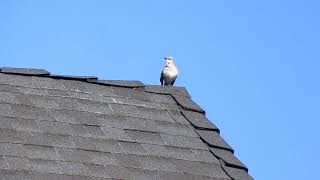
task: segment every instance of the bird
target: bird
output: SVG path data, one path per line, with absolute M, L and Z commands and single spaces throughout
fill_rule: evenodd
M 163 58 L 166 60 L 166 64 L 164 68 L 161 73 L 160 79 L 161 85 L 168 86 L 173 86 L 178 75 L 178 70 L 174 63 L 174 58 L 170 56 Z

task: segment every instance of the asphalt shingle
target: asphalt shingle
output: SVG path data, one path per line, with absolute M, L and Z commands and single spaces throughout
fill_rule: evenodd
M 88 81 L 93 80 L 97 80 L 98 78 L 94 76 L 77 76 L 65 75 L 61 75 L 51 74 L 50 77 L 55 79 L 59 79 L 72 80 Z
M 58 154 L 56 152 L 54 147 L 44 146 L 40 146 L 24 144 L 4 143 L 0 143 L 0 155 L 7 156 L 26 157 L 41 159 L 54 160 L 58 160 L 59 158 Z
M 191 97 L 187 91 L 184 87 L 174 87 L 176 86 L 171 87 L 167 86 L 153 85 L 148 85 L 143 89 L 147 92 L 149 92 L 163 94 L 175 95 L 188 97 L 189 98 Z
M 167 120 L 169 117 L 165 110 L 156 109 L 154 108 L 150 108 L 139 106 L 134 106 L 118 104 L 111 104 L 110 107 L 111 109 L 114 113 L 115 114 L 126 116 L 134 117 L 138 118 L 151 119 L 163 121 L 167 121 Z
M 29 75 L 46 76 L 50 74 L 49 72 L 43 69 L 37 69 L 21 68 L 13 68 L 7 67 L 3 67 L 0 69 L 1 73 L 13 74 L 28 75 Z
M 185 110 L 182 110 L 182 114 L 189 120 L 189 122 L 193 125 L 198 129 L 207 129 L 214 130 L 219 132 L 219 129 L 212 123 L 206 118 L 204 114 L 197 112 Z
M 210 150 L 214 155 L 220 159 L 222 159 L 226 165 L 227 166 L 241 168 L 247 171 L 248 170 L 246 166 L 237 158 L 235 156 L 233 153 L 227 150 L 215 148 L 210 148 Z
M 233 150 L 231 146 L 225 142 L 223 138 L 215 131 L 205 130 L 196 130 L 196 131 L 204 142 L 208 143 L 209 145 L 214 147 L 223 148 L 229 150 L 233 152 Z
M 97 178 L 85 176 L 70 175 L 54 174 L 42 173 L 30 171 L 23 171 L 7 170 L 1 169 L 0 172 L 0 177 L 6 180 L 44 180 L 42 179 L 49 180 L 105 180 L 105 178 Z
M 253 179 L 245 170 L 231 167 L 224 167 L 226 166 L 223 167 L 225 171 L 226 171 L 229 176 L 235 180 L 253 180 Z
M 0 156 L 0 169 L 5 169 L 9 168 L 9 166 L 4 156 Z M 2 152 L 2 149 L 1 150 Z
M 77 76 L 51 75 L 45 70 L 17 68 L 1 68 L 0 75 L 0 177 L 10 180 L 28 179 L 71 180 L 130 179 L 190 179 L 226 180 L 237 179 L 250 179 L 246 168 L 233 154 L 233 149 L 220 137 L 218 128 L 206 118 L 204 110 L 192 100 L 185 88 L 181 87 L 168 87 L 149 85 L 145 85 L 139 81 L 101 80 L 91 76 Z
M 205 113 L 205 111 L 190 98 L 181 96 L 173 95 L 173 96 L 177 103 L 181 106 L 186 110 L 197 111 L 195 112 Z
M 90 79 L 89 82 L 94 83 L 100 84 L 103 85 L 115 86 L 124 87 L 135 88 L 144 87 L 144 84 L 140 81 L 133 81 L 117 80 L 94 80 Z
M 173 111 L 167 111 L 168 114 L 175 122 L 185 124 L 190 124 L 190 123 L 186 118 L 181 112 Z

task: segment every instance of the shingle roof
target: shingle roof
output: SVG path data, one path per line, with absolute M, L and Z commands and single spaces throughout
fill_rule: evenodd
M 7 180 L 20 179 L 78 180 L 123 179 L 177 179 L 248 180 L 252 179 L 247 172 L 247 168 L 234 156 L 232 147 L 225 142 L 219 134 L 219 129 L 205 117 L 205 111 L 194 102 L 184 87 L 166 87 L 151 85 L 145 85 L 139 81 L 123 81 L 99 80 L 95 77 L 87 76 L 76 76 L 50 75 L 49 71 L 38 69 L 0 68 L 0 177 Z

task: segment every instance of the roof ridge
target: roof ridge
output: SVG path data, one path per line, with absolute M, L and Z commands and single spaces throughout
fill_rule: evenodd
M 73 80 L 86 82 L 96 84 L 113 86 L 124 87 L 130 87 L 128 88 L 137 87 L 142 87 L 146 86 L 140 81 L 132 80 L 98 80 L 98 77 L 94 76 L 84 76 L 68 75 L 52 74 L 46 70 L 44 69 L 24 68 L 23 68 L 22 68 L 0 67 L 0 73 L 16 75 L 28 76 L 45 77 L 55 79 Z
M 26 68 L 0 67 L 0 73 L 25 76 L 43 77 L 55 79 L 72 80 L 85 82 L 105 86 L 109 86 L 129 88 L 140 90 L 151 93 L 169 95 L 176 96 L 178 99 L 181 95 L 183 97 L 187 97 L 192 98 L 188 92 L 185 87 L 180 87 L 176 86 L 170 87 L 166 87 L 159 85 L 147 85 L 138 80 L 101 80 L 95 76 L 85 76 L 67 75 L 53 74 L 48 71 L 44 69 Z M 200 107 L 196 107 L 200 111 L 204 111 Z

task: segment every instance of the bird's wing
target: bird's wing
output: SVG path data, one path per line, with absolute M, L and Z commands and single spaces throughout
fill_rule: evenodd
M 160 80 L 162 86 L 163 84 L 164 78 L 163 74 L 163 70 L 161 73 Z
M 171 82 L 171 86 L 173 86 L 175 82 L 176 79 L 175 79 Z

